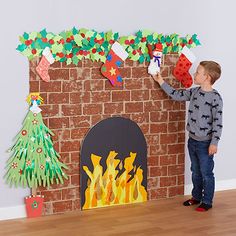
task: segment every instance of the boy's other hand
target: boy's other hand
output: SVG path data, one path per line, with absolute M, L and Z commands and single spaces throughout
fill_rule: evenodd
M 209 146 L 208 153 L 209 151 L 209 155 L 213 155 L 217 153 L 217 146 L 212 144 Z
M 152 77 L 154 80 L 155 81 L 159 83 L 159 85 L 161 85 L 165 82 L 164 81 L 160 73 L 156 74 L 158 75 L 152 75 Z

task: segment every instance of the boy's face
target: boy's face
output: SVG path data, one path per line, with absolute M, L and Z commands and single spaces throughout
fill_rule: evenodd
M 194 74 L 194 84 L 202 86 L 200 85 L 203 85 L 203 83 L 207 82 L 209 78 L 207 77 L 209 77 L 207 73 L 206 74 L 204 67 L 200 65 L 197 68 L 196 72 Z

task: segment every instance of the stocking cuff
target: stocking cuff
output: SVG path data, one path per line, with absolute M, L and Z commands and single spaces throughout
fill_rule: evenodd
M 122 46 L 117 42 L 115 42 L 112 46 L 111 48 L 115 53 L 117 55 L 124 61 L 128 56 L 128 54 L 123 47 L 124 46 Z
M 184 46 L 181 52 L 182 55 L 183 53 L 192 64 L 194 62 L 196 58 L 194 54 L 191 52 L 187 46 Z
M 55 59 L 54 59 L 52 54 L 49 48 L 50 47 L 46 47 L 43 51 L 42 55 L 43 53 L 43 56 L 45 56 L 47 60 L 48 60 L 50 64 L 54 63 Z

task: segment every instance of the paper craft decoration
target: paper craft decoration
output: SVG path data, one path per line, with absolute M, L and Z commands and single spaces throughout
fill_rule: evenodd
M 44 196 L 40 195 L 35 195 L 37 196 L 31 195 L 33 196 L 25 197 L 26 210 L 28 219 L 29 218 L 40 217 L 42 214 L 43 204 L 44 200 Z
M 110 51 L 107 57 L 105 62 L 102 66 L 101 69 L 101 73 L 107 78 L 108 78 L 113 86 L 121 86 L 122 84 L 122 78 L 120 73 L 119 68 L 124 60 L 128 57 L 128 54 L 122 46 L 117 42 L 115 42 L 112 46 Z
M 193 48 L 201 44 L 200 43 L 196 34 L 190 35 L 183 37 L 176 33 L 165 35 L 147 30 L 140 30 L 135 33 L 135 35 L 120 36 L 118 32 L 106 31 L 108 32 L 101 32 L 84 28 L 78 29 L 74 27 L 68 30 L 68 29 L 57 34 L 51 32 L 47 32 L 45 28 L 39 32 L 35 32 L 25 33 L 19 37 L 20 43 L 16 49 L 30 60 L 41 56 L 43 51 L 46 47 L 50 48 L 55 61 L 64 62 L 68 65 L 72 63 L 75 65 L 84 58 L 93 61 L 98 61 L 105 62 L 112 45 L 117 42 L 123 47 L 128 54 L 128 58 L 133 61 L 137 61 L 141 63 L 145 62 L 150 62 L 150 57 L 148 53 L 147 44 L 154 45 L 161 42 L 163 49 L 162 54 L 175 53 L 180 53 L 183 47 Z
M 149 44 L 147 45 L 150 57 L 150 63 L 148 67 L 148 73 L 151 75 L 158 75 L 156 74 L 160 73 L 161 60 L 162 56 L 162 50 L 163 48 L 161 43 L 157 43 L 155 46 L 154 50 L 152 50 L 152 46 Z
M 43 50 L 42 55 L 43 55 L 37 67 L 36 66 L 36 70 L 39 75 L 44 81 L 49 82 L 50 80 L 50 78 L 48 72 L 49 66 L 55 61 L 51 52 L 49 48 L 50 47 L 47 47 Z
M 84 139 L 81 150 L 80 161 L 81 205 L 82 209 L 86 209 L 132 203 L 142 202 L 147 200 L 147 145 L 143 133 L 136 123 L 128 119 L 120 117 L 113 117 L 101 121 L 90 130 Z
M 173 71 L 173 74 L 177 80 L 179 80 L 181 83 L 185 88 L 189 88 L 192 85 L 193 81 L 191 76 L 189 72 L 189 70 L 196 58 L 194 54 L 185 46 L 181 52 L 181 54 Z
M 16 187 L 20 186 L 24 187 L 28 186 L 31 188 L 35 188 L 39 186 L 49 186 L 52 184 L 64 183 L 64 178 L 68 178 L 63 169 L 68 169 L 66 165 L 59 161 L 60 156 L 55 150 L 51 139 L 51 135 L 54 135 L 50 129 L 44 124 L 42 119 L 41 110 L 38 106 L 42 103 L 42 99 L 38 93 L 33 93 L 28 96 L 27 100 L 31 106 L 23 122 L 23 127 L 16 137 L 16 141 L 14 145 L 11 149 L 12 154 L 7 163 L 7 172 L 5 175 L 6 181 L 10 186 L 15 185 Z

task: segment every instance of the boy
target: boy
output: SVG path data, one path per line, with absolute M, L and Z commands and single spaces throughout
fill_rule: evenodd
M 221 68 L 219 64 L 213 61 L 202 61 L 197 68 L 196 72 L 194 75 L 194 83 L 200 86 L 186 90 L 176 90 L 166 83 L 163 79 L 160 74 L 152 76 L 155 81 L 159 83 L 161 87 L 172 99 L 180 101 L 190 101 L 189 105 L 187 127 L 189 133 L 188 148 L 191 161 L 192 181 L 193 183 L 192 196 L 193 197 L 183 203 L 184 206 L 189 206 L 197 204 L 201 204 L 195 209 L 198 211 L 206 211 L 213 207 L 212 206 L 215 186 L 215 180 L 213 171 L 214 165 L 213 155 L 217 152 L 217 145 L 221 135 L 222 129 L 222 112 L 223 102 L 220 94 L 211 86 L 220 78 L 221 72 Z

